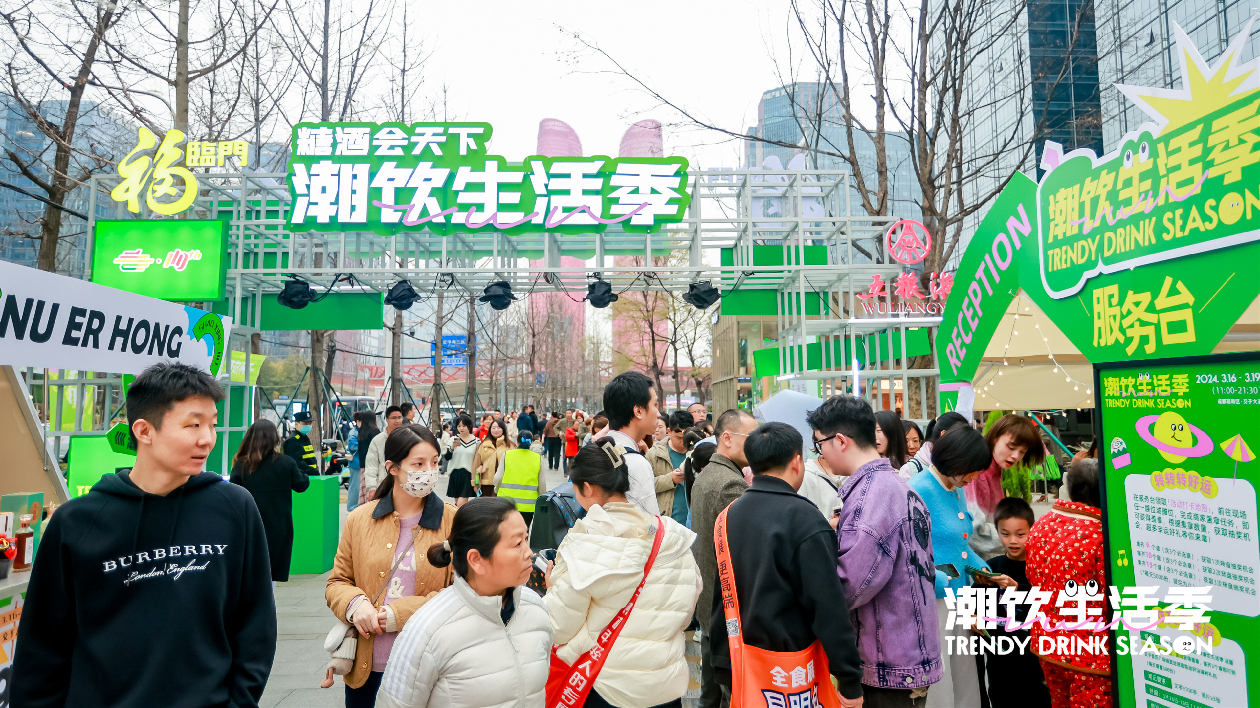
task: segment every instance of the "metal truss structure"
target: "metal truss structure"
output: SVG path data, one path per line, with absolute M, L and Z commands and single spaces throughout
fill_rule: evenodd
M 870 217 L 856 208 L 848 171 L 692 170 L 689 174 L 690 203 L 685 218 L 652 234 L 628 233 L 615 224 L 602 233 L 582 234 L 476 232 L 448 234 L 402 230 L 396 233 L 288 231 L 287 215 L 291 199 L 285 173 L 199 172 L 200 193 L 186 217 L 225 219 L 230 223 L 227 290 L 237 333 L 257 332 L 262 295 L 279 292 L 285 281 L 296 275 L 317 287 L 349 292 L 367 288 L 383 292 L 403 277 L 422 295 L 447 287 L 478 294 L 490 281 L 508 281 L 516 294 L 564 290 L 580 298 L 593 278 L 608 280 L 614 291 L 663 290 L 679 295 L 695 281 L 709 281 L 725 293 L 735 290 L 771 290 L 777 294 L 781 377 L 824 381 L 822 394 L 852 390 L 857 376 L 877 409 L 890 407 L 893 391 L 907 391 L 909 379 L 936 378 L 936 367 L 911 369 L 905 354 L 906 331 L 936 325 L 933 317 L 862 317 L 855 296 L 865 291 L 876 274 L 890 281 L 905 269 L 890 256 L 884 236 L 897 217 Z M 96 215 L 96 202 L 121 181 L 116 175 L 93 175 L 89 215 Z M 783 265 L 756 265 L 753 246 L 780 245 Z M 824 343 L 821 366 L 808 366 L 807 346 Z M 806 248 L 825 246 L 826 263 L 807 263 Z M 818 314 L 805 315 L 801 305 L 814 296 L 824 303 Z M 842 339 L 849 358 L 828 356 Z M 921 411 L 929 411 L 927 386 L 920 386 Z M 863 360 L 861 373 L 841 361 Z M 117 219 L 132 217 L 118 202 Z M 883 405 L 874 396 L 880 390 L 888 397 Z M 141 200 L 140 218 L 150 218 Z M 567 256 L 584 261 L 578 267 Z

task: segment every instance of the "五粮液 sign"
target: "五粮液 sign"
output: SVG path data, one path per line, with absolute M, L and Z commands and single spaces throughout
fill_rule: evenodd
M 485 231 L 587 233 L 602 231 L 614 223 L 631 232 L 655 232 L 667 223 L 681 222 L 689 202 L 687 162 L 683 157 L 635 158 L 529 156 L 519 164 L 486 152 L 492 129 L 488 123 L 300 123 L 294 127 L 289 179 L 293 205 L 289 218 L 291 231 L 372 231 L 383 234 L 409 230 L 445 233 Z

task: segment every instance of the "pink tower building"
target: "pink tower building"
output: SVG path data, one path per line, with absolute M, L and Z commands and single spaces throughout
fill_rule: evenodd
M 613 351 L 621 355 L 615 363 L 619 367 L 642 368 L 650 377 L 654 373 L 646 370 L 652 360 L 652 338 L 645 325 L 646 320 L 653 320 L 656 337 L 656 362 L 663 370 L 672 371 L 666 362 L 668 351 L 664 343 L 668 336 L 666 301 L 660 294 L 648 294 L 636 291 L 621 294 L 622 302 L 615 306 L 612 321 L 612 337 Z M 633 123 L 622 136 L 619 149 L 619 157 L 664 157 L 662 127 L 658 120 L 646 119 Z M 615 263 L 620 267 L 644 266 L 642 256 L 616 256 Z
M 548 327 L 566 335 L 563 341 L 565 348 L 555 352 L 544 352 L 535 365 L 535 373 L 546 373 L 548 378 L 561 377 L 576 371 L 583 354 L 581 348 L 584 344 L 586 304 L 580 300 L 586 292 L 577 293 L 573 299 L 560 292 L 538 292 L 530 296 L 531 328 L 538 332 Z M 540 120 L 536 153 L 548 157 L 583 156 L 582 144 L 575 130 L 565 122 L 552 118 Z M 561 268 L 585 268 L 585 261 L 576 257 L 563 256 L 560 262 Z M 530 268 L 537 273 L 545 269 L 543 260 L 530 260 Z

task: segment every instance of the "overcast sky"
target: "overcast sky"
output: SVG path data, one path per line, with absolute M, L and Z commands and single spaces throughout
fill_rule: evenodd
M 579 52 L 579 45 L 560 28 L 580 32 L 666 96 L 714 122 L 740 130 L 754 124 L 760 93 L 777 85 L 770 46 L 783 43 L 789 4 L 781 0 L 695 0 L 662 2 L 655 0 L 625 3 L 559 2 L 426 3 L 424 25 L 433 53 L 425 73 L 428 93 L 444 83 L 450 87 L 454 118 L 489 121 L 495 129 L 491 150 L 514 161 L 534 152 L 539 120 L 556 117 L 575 127 L 586 154 L 616 155 L 621 136 L 634 119 L 655 118 L 666 124 L 665 153 L 685 155 L 698 167 L 738 167 L 740 150 L 735 142 L 720 142 L 719 136 L 669 128 L 678 119 L 623 77 L 603 57 Z

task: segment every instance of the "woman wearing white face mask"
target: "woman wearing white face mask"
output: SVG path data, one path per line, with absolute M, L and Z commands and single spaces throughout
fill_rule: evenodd
M 326 585 L 326 601 L 335 616 L 354 625 L 360 633 L 352 670 L 344 676 L 347 708 L 372 708 L 394 640 L 410 617 L 424 604 L 452 582 L 451 569 L 434 567 L 424 558 L 426 549 L 449 538 L 456 509 L 432 491 L 439 473 L 440 447 L 430 430 L 418 425 L 405 425 L 390 433 L 384 447 L 385 466 L 387 473 L 371 500 L 347 515 L 332 573 Z

